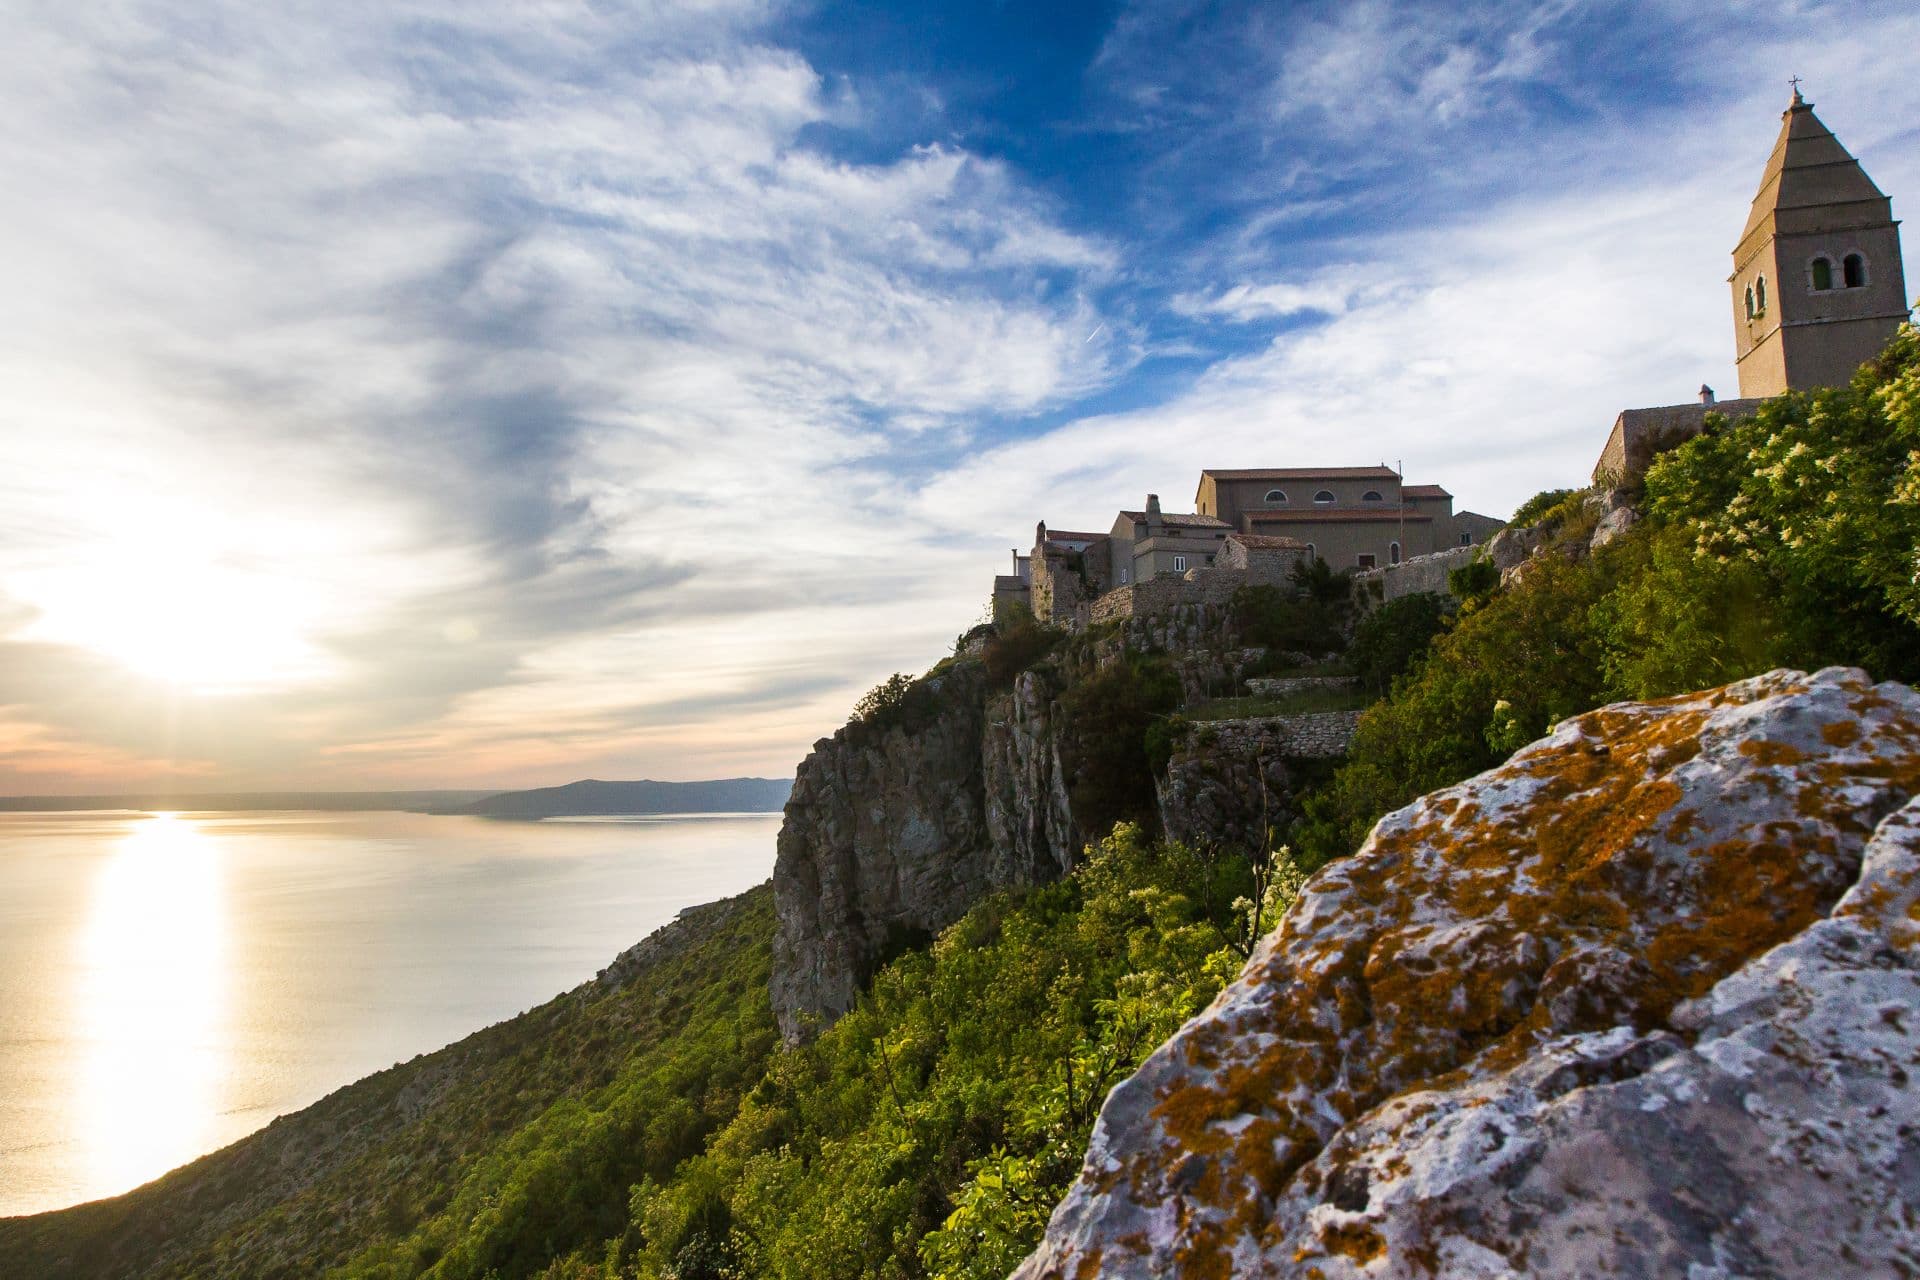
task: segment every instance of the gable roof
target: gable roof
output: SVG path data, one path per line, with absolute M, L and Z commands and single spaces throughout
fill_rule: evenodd
M 1823 214 L 1844 214 L 1850 223 L 1863 214 L 1877 221 L 1891 219 L 1890 202 L 1796 90 L 1765 168 L 1735 252 L 1736 268 L 1750 256 L 1750 244 L 1770 227 L 1784 220 L 1780 230 L 1791 232 L 1820 229 Z
M 1216 480 L 1281 480 L 1398 479 L 1398 473 L 1383 465 L 1357 467 L 1230 469 L 1202 469 L 1202 479 L 1210 477 Z
M 1440 485 L 1409 485 L 1403 486 L 1401 491 L 1403 497 L 1420 499 L 1431 498 L 1450 498 L 1454 496 Z
M 1231 529 L 1231 525 L 1214 517 L 1194 514 L 1163 513 L 1160 517 L 1162 524 L 1169 526 L 1215 528 Z M 1130 520 L 1135 523 L 1145 523 L 1146 517 L 1144 512 L 1124 510 L 1118 513 L 1120 518 Z

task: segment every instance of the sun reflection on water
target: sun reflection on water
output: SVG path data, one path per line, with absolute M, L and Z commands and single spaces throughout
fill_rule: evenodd
M 75 1014 L 81 1045 L 72 1113 L 87 1167 L 87 1182 L 101 1194 L 117 1194 L 206 1151 L 227 1066 L 227 921 L 223 870 L 217 847 L 191 818 L 159 813 L 137 824 L 100 870 L 92 888 L 87 924 L 80 936 Z

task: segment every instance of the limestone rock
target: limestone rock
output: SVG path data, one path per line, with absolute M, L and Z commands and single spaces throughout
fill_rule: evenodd
M 1618 539 L 1639 522 L 1640 516 L 1626 491 L 1614 489 L 1597 496 L 1598 520 L 1589 543 L 1590 549 L 1596 550 Z
M 770 996 L 784 1037 L 792 1041 L 849 1010 L 890 944 L 913 931 L 933 931 L 953 921 L 989 889 L 981 744 L 985 675 L 977 664 L 962 664 L 923 683 L 921 715 L 907 722 L 880 726 L 855 721 L 819 743 L 799 769 L 777 843 L 774 883 L 777 922 Z
M 1536 525 L 1527 527 L 1503 529 L 1486 543 L 1486 555 L 1504 577 L 1526 561 L 1544 541 L 1544 527 Z
M 1501 767 L 1384 818 L 1358 854 L 1321 872 L 1234 984 L 1107 1098 L 1080 1178 L 1018 1276 L 1587 1277 L 1909 1276 L 1920 1267 L 1920 876 L 1920 694 L 1840 668 L 1809 675 L 1782 671 L 1683 699 L 1609 707 L 1572 720 Z

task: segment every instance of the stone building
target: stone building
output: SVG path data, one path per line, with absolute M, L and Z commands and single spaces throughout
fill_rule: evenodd
M 1733 255 L 1734 272 L 1729 276 L 1741 399 L 1716 402 L 1711 388 L 1702 386 L 1698 402 L 1621 411 L 1594 470 L 1593 481 L 1602 488 L 1633 484 L 1656 455 L 1700 433 L 1710 412 L 1735 420 L 1752 415 L 1766 399 L 1789 391 L 1845 384 L 1861 364 L 1876 357 L 1908 315 L 1898 229 L 1889 201 L 1805 101 L 1796 87 Z
M 1741 396 L 1764 398 L 1792 389 L 1845 384 L 1860 365 L 1878 354 L 1908 314 L 1899 236 L 1890 201 L 1815 114 L 1796 88 L 1733 256 L 1731 287 Z
M 1195 511 L 1247 534 L 1285 537 L 1304 543 L 1310 553 L 1337 569 L 1371 568 L 1454 547 L 1481 543 L 1504 526 L 1502 521 L 1470 512 L 1454 513 L 1452 495 L 1438 485 L 1405 485 L 1397 471 L 1383 465 L 1323 468 L 1211 469 L 1202 472 L 1195 498 Z
M 1162 513 L 1158 494 L 1148 494 L 1144 511 L 1120 511 L 1107 538 L 1111 585 L 1123 586 L 1164 574 L 1180 575 L 1212 564 L 1232 526 L 1203 514 Z

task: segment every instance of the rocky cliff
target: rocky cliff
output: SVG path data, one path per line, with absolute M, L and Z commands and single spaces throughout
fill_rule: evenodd
M 1321 872 L 1228 990 L 1107 1098 L 1081 1174 L 1019 1280 L 1094 1276 L 1503 1277 L 1558 1276 L 1912 1276 L 1920 1262 L 1920 801 L 1920 695 L 1840 668 L 1809 675 L 1783 671 L 1683 699 L 1608 707 L 1571 720 L 1503 766 L 1384 818 L 1358 854 Z
M 1145 655 L 1161 665 L 1181 704 L 1238 693 L 1267 651 L 1242 645 L 1230 607 L 1190 605 L 1077 637 L 1043 661 L 995 685 L 979 654 L 952 659 L 913 685 L 901 705 L 819 741 L 799 769 L 778 842 L 774 886 L 778 924 L 771 998 L 785 1039 L 795 1043 L 849 1011 L 874 971 L 897 950 L 950 924 L 989 892 L 1053 880 L 1069 871 L 1089 837 L 1105 833 L 1101 816 L 1076 811 L 1077 782 L 1098 771 L 1105 750 L 1097 729 L 1078 729 L 1067 709 L 1076 687 Z M 1257 817 L 1285 802 L 1284 741 L 1302 736 L 1297 730 L 1246 743 L 1242 761 L 1226 748 L 1212 750 L 1208 768 L 1229 781 L 1261 767 L 1273 782 L 1266 809 L 1234 801 L 1221 813 L 1199 781 L 1159 790 L 1146 775 L 1139 780 L 1138 808 L 1180 835 L 1258 840 Z M 1317 742 L 1302 754 L 1326 754 Z

